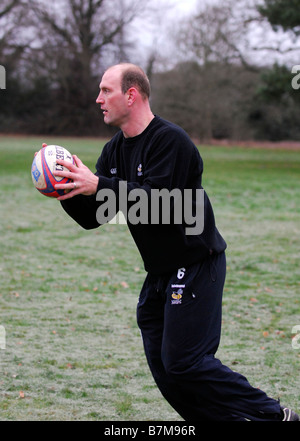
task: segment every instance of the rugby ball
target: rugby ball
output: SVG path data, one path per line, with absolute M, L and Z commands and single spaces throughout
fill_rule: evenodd
M 54 186 L 59 183 L 61 184 L 65 184 L 72 181 L 69 178 L 54 176 L 55 171 L 60 171 L 67 170 L 67 168 L 57 163 L 57 159 L 61 159 L 74 164 L 73 158 L 70 152 L 63 147 L 56 145 L 49 145 L 42 148 L 34 157 L 31 169 L 32 182 L 39 192 L 46 196 L 56 198 L 65 194 L 65 190 L 56 190 Z

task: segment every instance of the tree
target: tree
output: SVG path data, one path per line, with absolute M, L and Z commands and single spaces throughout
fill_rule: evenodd
M 21 43 L 15 35 L 16 24 L 21 25 L 25 23 L 22 13 L 23 5 L 22 0 L 3 0 L 0 9 L 0 63 L 6 67 L 14 65 L 18 62 L 21 55 L 24 51 L 27 45 L 27 41 L 25 40 Z
M 107 65 L 116 61 L 124 61 L 126 57 L 127 37 L 126 32 L 129 25 L 136 17 L 144 11 L 146 1 L 128 0 L 56 0 L 55 7 L 47 1 L 37 0 L 30 5 L 39 23 L 40 35 L 39 33 L 40 47 L 32 49 L 32 55 L 37 54 L 40 71 L 52 79 L 54 90 L 56 94 L 56 122 L 57 128 L 60 132 L 79 133 L 89 133 L 100 121 L 96 112 L 95 99 L 101 74 Z M 27 62 L 36 64 L 37 58 L 32 56 Z
M 264 0 L 264 4 L 257 7 L 262 16 L 267 18 L 275 30 L 281 27 L 284 31 L 291 30 L 296 36 L 300 35 L 300 0 Z
M 291 69 L 284 64 L 275 63 L 273 66 L 266 69 L 262 73 L 255 97 L 256 99 L 256 109 L 254 113 L 257 127 L 259 131 L 273 140 L 292 139 L 300 139 L 299 122 L 299 113 L 300 95 L 292 87 L 291 82 L 292 80 Z M 296 43 L 300 32 L 300 0 L 264 0 L 264 4 L 257 7 L 262 17 L 267 19 L 277 33 L 280 30 L 291 33 Z M 282 50 L 278 47 L 268 48 L 281 53 L 287 53 L 299 50 L 297 46 L 291 46 Z
M 20 123 L 26 130 L 67 134 L 90 134 L 98 130 L 101 123 L 95 102 L 98 91 L 99 80 L 105 68 L 111 63 L 128 60 L 128 50 L 133 46 L 128 37 L 128 29 L 136 18 L 147 12 L 147 0 L 54 0 L 50 3 L 45 0 L 34 0 L 27 2 L 20 0 L 5 0 L 0 9 L 0 14 L 5 18 L 0 22 L 5 24 L 5 34 L 0 32 L 0 63 L 7 65 L 13 63 L 9 77 L 10 82 L 14 77 L 18 84 L 8 88 L 6 92 L 6 100 L 9 104 L 14 89 L 25 96 L 31 97 L 32 102 L 40 103 L 39 96 L 46 99 L 44 111 L 36 116 L 34 107 L 27 111 L 26 116 L 22 113 L 24 108 L 28 109 L 27 103 L 21 110 Z M 41 89 L 47 87 L 47 91 Z
M 0 18 L 4 17 L 6 15 L 14 8 L 20 4 L 20 0 L 14 0 L 6 1 L 4 0 L 4 2 L 2 2 L 2 7 L 0 10 Z
M 124 47 L 126 44 L 126 27 L 145 9 L 145 0 L 140 1 L 134 0 L 127 1 L 123 0 L 57 0 L 55 10 L 48 1 L 37 0 L 30 5 L 39 21 L 43 30 L 43 39 L 42 43 L 55 48 L 58 42 L 60 44 L 60 48 L 66 51 L 65 56 L 75 59 L 82 65 L 89 78 L 93 67 L 100 67 L 99 59 L 103 58 L 105 51 L 108 47 L 113 48 L 117 38 L 122 41 Z
M 207 142 L 213 139 L 225 139 L 246 140 L 253 138 L 253 128 L 248 119 L 249 112 L 252 111 L 252 98 L 255 91 L 259 74 L 248 70 L 243 66 L 227 64 L 217 62 L 204 66 L 192 61 L 179 64 L 169 71 L 157 73 L 153 76 L 153 108 L 154 112 L 180 125 L 195 139 Z
M 172 112 L 176 121 L 185 127 L 196 137 L 210 139 L 214 137 L 238 138 L 242 139 L 253 135 L 272 140 L 295 137 L 299 138 L 297 115 L 299 101 L 291 87 L 291 75 L 286 68 L 279 66 L 272 71 L 270 58 L 265 51 L 261 66 L 254 56 L 260 51 L 272 50 L 272 54 L 281 54 L 296 50 L 295 44 L 287 45 L 275 40 L 274 35 L 265 17 L 258 13 L 257 2 L 225 0 L 221 3 L 199 4 L 200 8 L 178 26 L 177 41 L 182 64 L 175 67 L 169 79 L 177 77 L 176 101 L 180 102 L 179 110 L 184 108 L 183 112 L 176 112 L 175 101 L 158 92 L 160 103 L 167 112 Z M 300 0 L 288 2 L 295 5 Z M 293 27 L 293 32 L 297 32 L 297 28 Z M 172 96 L 171 90 L 168 96 Z M 287 3 L 282 1 L 276 3 Z
M 177 26 L 175 38 L 181 63 L 174 67 L 173 79 L 176 71 L 177 83 L 176 96 L 180 105 L 178 112 L 174 117 L 177 123 L 181 124 L 194 136 L 200 139 L 224 138 L 235 137 L 243 138 L 246 134 L 240 123 L 242 119 L 237 116 L 239 104 L 244 103 L 240 108 L 240 113 L 243 117 L 248 97 L 245 93 L 247 86 L 247 71 L 251 72 L 255 76 L 257 72 L 256 66 L 249 62 L 243 52 L 241 41 L 245 33 L 244 18 L 241 20 L 242 9 L 232 0 L 223 0 L 222 5 L 218 4 L 200 5 L 199 9 Z M 167 110 L 176 113 L 174 103 Z M 167 104 L 174 94 L 170 93 L 170 98 L 164 98 Z

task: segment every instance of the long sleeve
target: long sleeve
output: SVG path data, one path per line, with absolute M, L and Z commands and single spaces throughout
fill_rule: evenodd
M 100 225 L 96 217 L 96 212 L 99 207 L 100 203 L 96 199 L 96 195 L 87 196 L 79 195 L 61 202 L 63 208 L 69 216 L 75 220 L 81 227 L 88 230 L 98 228 Z M 107 174 L 105 162 L 105 150 L 104 150 L 97 162 L 97 170 L 95 174 L 98 176 L 102 175 L 104 176 Z

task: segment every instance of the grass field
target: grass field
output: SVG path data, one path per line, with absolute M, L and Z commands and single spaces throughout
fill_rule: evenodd
M 145 276 L 143 266 L 126 225 L 106 225 L 94 231 L 84 231 L 65 214 L 57 201 L 42 196 L 33 187 L 30 172 L 33 153 L 41 147 L 42 141 L 63 145 L 78 156 L 93 170 L 103 142 L 89 139 L 0 137 L 1 262 L 0 321 L 2 340 L 0 351 L 0 420 L 181 420 L 160 395 L 148 370 L 135 317 L 136 304 L 140 288 Z M 203 183 L 213 203 L 218 226 L 227 241 L 227 279 L 224 294 L 222 343 L 217 355 L 225 364 L 247 376 L 253 386 L 259 387 L 275 398 L 299 411 L 300 381 L 299 377 L 300 355 L 299 344 L 292 346 L 292 328 L 300 323 L 299 283 L 300 227 L 300 152 L 292 151 L 199 146 L 205 165 Z

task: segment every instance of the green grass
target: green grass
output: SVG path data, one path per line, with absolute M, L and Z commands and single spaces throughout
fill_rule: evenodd
M 97 230 L 84 231 L 67 216 L 56 201 L 42 196 L 33 187 L 30 172 L 33 153 L 41 147 L 42 142 L 61 144 L 78 155 L 92 170 L 104 142 L 90 139 L 46 139 L 26 137 L 0 137 L 1 262 L 0 323 L 6 330 L 6 349 L 0 349 L 0 420 L 179 420 L 178 416 L 160 395 L 149 372 L 135 318 L 135 309 L 140 288 L 145 276 L 142 263 L 126 225 L 106 225 Z M 200 150 L 205 165 L 203 183 L 213 203 L 218 226 L 228 243 L 227 258 L 228 269 L 224 295 L 222 340 L 218 355 L 225 364 L 247 376 L 250 382 L 299 411 L 299 377 L 300 349 L 292 349 L 292 326 L 300 325 L 299 284 L 300 214 L 300 152 L 201 146 Z

